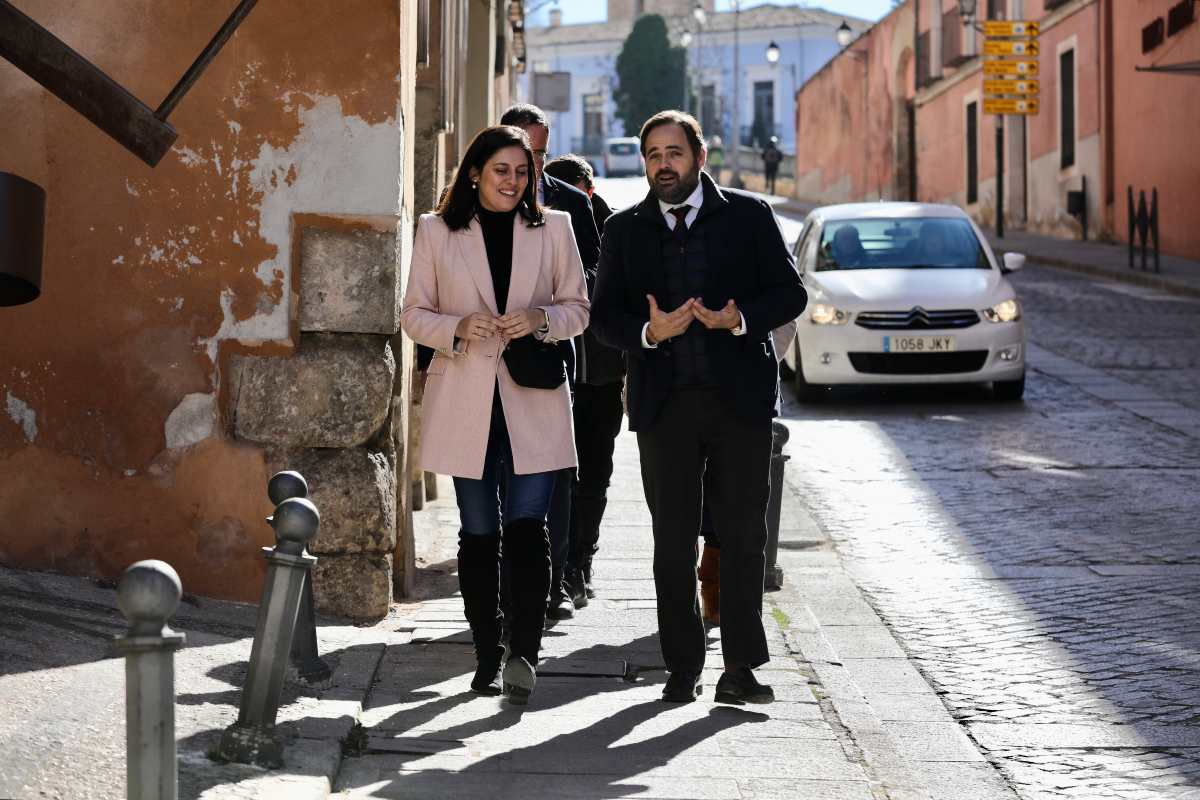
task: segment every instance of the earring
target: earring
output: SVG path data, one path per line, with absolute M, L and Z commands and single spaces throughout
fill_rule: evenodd
M 471 185 L 473 190 L 478 190 L 478 182 L 474 181 L 472 181 Z

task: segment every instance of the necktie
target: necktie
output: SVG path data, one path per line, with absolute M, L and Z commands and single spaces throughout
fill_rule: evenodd
M 688 234 L 688 212 L 692 210 L 690 205 L 678 205 L 671 210 L 671 216 L 676 218 L 676 228 L 674 228 L 674 232 L 681 240 L 687 232 Z
M 688 241 L 688 212 L 692 210 L 690 205 L 678 205 L 671 210 L 671 216 L 676 218 L 676 226 L 672 232 L 679 243 L 679 252 L 684 253 L 688 247 L 685 242 Z

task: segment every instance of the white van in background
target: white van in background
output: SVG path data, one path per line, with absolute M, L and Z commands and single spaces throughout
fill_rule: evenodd
M 614 137 L 605 140 L 604 149 L 604 165 L 605 177 L 619 177 L 629 175 L 644 175 L 645 171 L 640 151 L 640 140 L 636 137 Z

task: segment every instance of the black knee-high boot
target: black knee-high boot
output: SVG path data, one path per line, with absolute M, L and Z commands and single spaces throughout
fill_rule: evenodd
M 524 703 L 533 689 L 551 577 L 551 564 L 549 539 L 544 521 L 539 519 L 519 519 L 505 525 L 503 547 L 511 578 L 512 619 L 510 624 L 509 657 L 503 674 L 504 688 L 513 703 Z
M 501 617 L 499 605 L 499 571 L 501 538 L 499 533 L 480 535 L 460 531 L 459 538 L 458 565 L 460 588 L 463 598 L 465 615 L 470 625 L 477 661 L 477 668 L 471 683 L 471 690 L 481 694 L 498 695 L 501 691 L 499 676 L 503 652 L 500 642 L 501 632 Z

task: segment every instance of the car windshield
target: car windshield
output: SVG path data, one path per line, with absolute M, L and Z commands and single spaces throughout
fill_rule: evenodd
M 612 143 L 609 146 L 609 152 L 614 155 L 633 155 L 637 153 L 637 147 L 634 143 L 624 142 Z
M 816 271 L 859 269 L 969 268 L 989 269 L 990 265 L 974 230 L 966 220 L 953 218 L 871 218 L 867 219 L 829 221 L 824 227 L 817 256 Z

